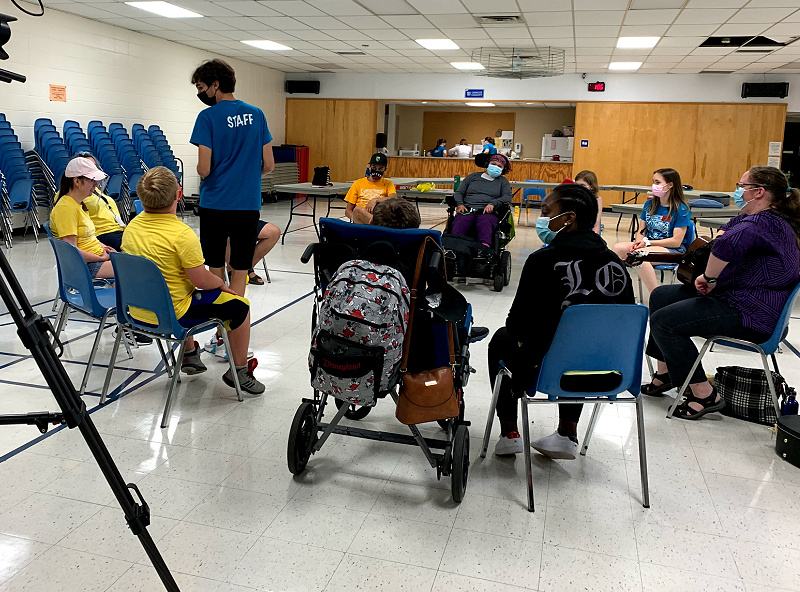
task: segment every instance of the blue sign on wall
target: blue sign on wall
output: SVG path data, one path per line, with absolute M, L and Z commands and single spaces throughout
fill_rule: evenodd
M 588 148 L 589 146 L 589 140 L 587 139 L 582 139 L 580 142 L 580 147 L 584 148 Z
M 465 89 L 465 98 L 484 98 L 484 89 Z

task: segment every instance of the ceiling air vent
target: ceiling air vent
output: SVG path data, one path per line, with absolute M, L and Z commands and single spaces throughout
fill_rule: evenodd
M 479 24 L 484 25 L 524 25 L 526 20 L 520 15 L 486 15 L 482 16 L 476 16 L 475 18 Z
M 714 70 L 703 70 L 699 73 L 704 74 L 732 74 L 733 72 L 734 71 Z
M 761 36 L 726 36 L 708 37 L 699 47 L 724 47 L 759 48 L 779 48 L 787 45 L 787 43 L 778 42 L 769 38 Z
M 364 52 L 355 50 L 356 51 L 340 51 L 334 52 L 339 55 L 346 56 L 359 56 L 368 55 Z
M 307 65 L 311 67 L 318 68 L 323 70 L 347 69 L 346 66 L 342 66 L 334 63 L 308 63 Z

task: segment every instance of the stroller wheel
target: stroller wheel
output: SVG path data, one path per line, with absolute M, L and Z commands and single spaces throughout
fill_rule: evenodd
M 504 285 L 508 286 L 510 282 L 511 276 L 512 267 L 511 262 L 511 254 L 507 251 L 502 251 L 501 258 L 500 267 L 503 272 L 504 276 Z
M 505 280 L 504 273 L 500 269 L 493 278 L 493 287 L 496 292 L 501 292 L 506 285 Z
M 360 406 L 353 404 L 349 404 L 346 402 L 339 399 L 334 399 L 337 409 L 341 409 L 342 405 L 349 405 L 349 409 L 345 413 L 345 418 L 352 420 L 360 420 L 366 417 L 371 411 L 372 407 L 366 406 Z
M 303 402 L 295 413 L 290 431 L 287 448 L 287 458 L 289 471 L 295 475 L 303 474 L 311 454 L 310 449 L 311 442 L 316 439 L 317 426 L 314 411 L 314 405 L 310 402 Z
M 453 441 L 451 481 L 451 489 L 453 500 L 460 503 L 463 499 L 467 485 L 469 465 L 469 433 L 466 425 L 461 424 L 457 427 Z

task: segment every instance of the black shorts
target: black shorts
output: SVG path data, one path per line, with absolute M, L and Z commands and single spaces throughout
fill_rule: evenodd
M 228 239 L 230 239 L 230 255 L 228 263 L 232 269 L 245 271 L 251 268 L 253 259 L 260 215 L 260 210 L 219 210 L 199 207 L 200 223 L 200 240 L 206 265 L 211 268 L 225 268 L 225 258 Z
M 216 289 L 214 290 L 196 290 L 193 294 L 189 309 L 178 321 L 183 327 L 190 328 L 214 318 L 222 321 L 227 330 L 235 330 L 243 324 L 249 312 L 249 301 L 245 298 Z

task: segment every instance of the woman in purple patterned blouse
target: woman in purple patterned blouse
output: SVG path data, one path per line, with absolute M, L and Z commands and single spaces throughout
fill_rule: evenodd
M 761 343 L 767 340 L 775 328 L 781 312 L 800 277 L 800 190 L 790 188 L 786 176 L 775 167 L 753 167 L 742 175 L 734 197 L 743 212 L 721 228 L 714 243 L 705 273 L 697 278 L 694 286 L 670 285 L 659 287 L 652 292 L 650 300 L 650 337 L 646 353 L 658 361 L 658 369 L 651 383 L 642 386 L 642 393 L 650 395 L 661 395 L 672 387 L 682 385 L 689 373 L 698 353 L 690 337 L 724 336 Z M 674 411 L 676 416 L 685 419 L 697 419 L 708 413 L 722 410 L 725 403 L 707 378 L 701 364 L 690 379 L 690 389 L 685 402 Z

